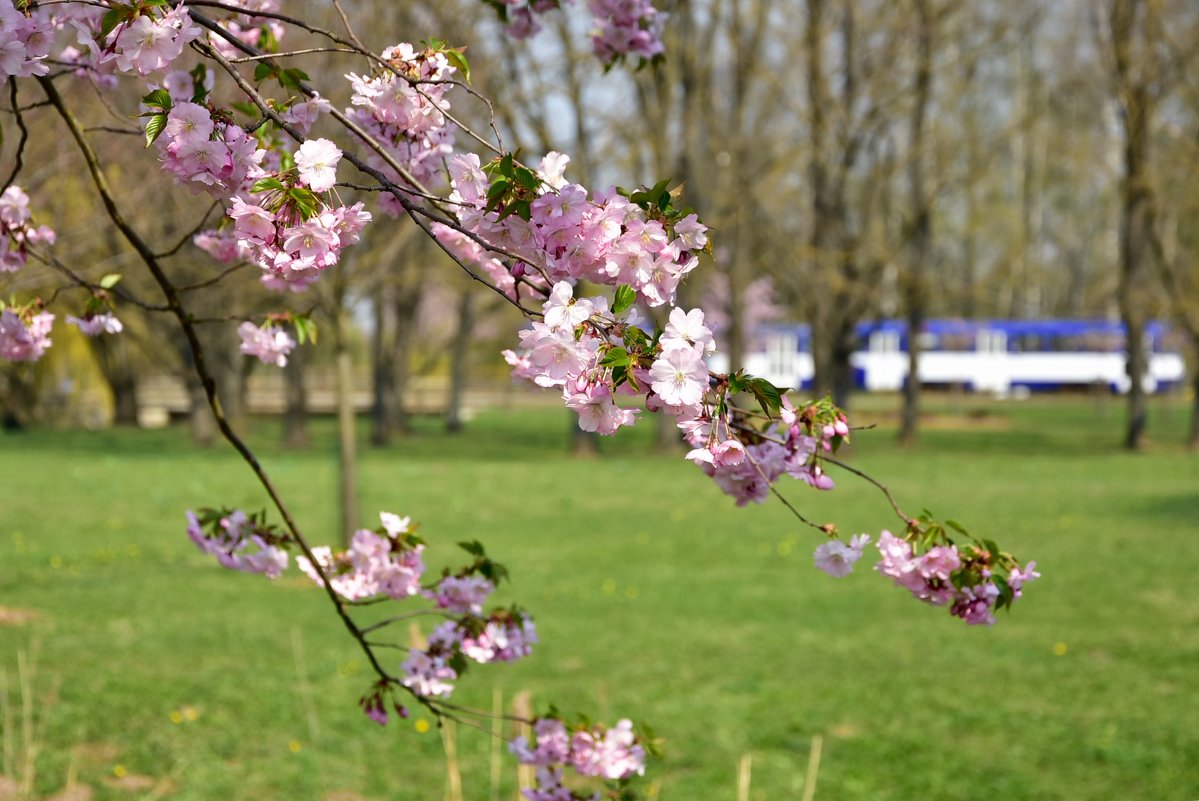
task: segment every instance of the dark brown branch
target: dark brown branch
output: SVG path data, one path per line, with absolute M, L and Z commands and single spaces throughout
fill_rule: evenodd
M 16 180 L 23 166 L 23 160 L 24 148 L 28 138 L 28 132 L 17 99 L 17 82 L 15 77 L 9 77 L 11 108 L 16 120 L 20 133 L 15 155 L 15 161 L 11 172 L 0 189 L 0 193 L 8 189 Z
M 224 414 L 216 390 L 216 383 L 207 366 L 205 354 L 191 317 L 182 304 L 175 287 L 166 275 L 153 251 L 125 219 L 116 202 L 96 154 L 51 81 L 40 77 L 39 82 L 71 133 L 86 162 L 90 175 L 110 219 L 141 259 L 166 297 L 168 307 L 179 323 L 188 342 L 194 369 L 202 384 L 208 403 L 223 436 L 250 467 L 283 519 L 291 538 L 301 550 L 322 579 L 322 586 L 350 634 L 357 641 L 380 678 L 390 683 L 396 681 L 381 665 L 329 582 L 320 563 L 312 552 L 290 512 L 257 457 L 233 430 Z

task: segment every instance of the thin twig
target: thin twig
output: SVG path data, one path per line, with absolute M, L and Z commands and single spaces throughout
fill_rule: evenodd
M 250 467 L 281 516 L 291 537 L 320 576 L 326 593 L 350 634 L 358 642 L 375 671 L 385 682 L 396 681 L 382 666 L 342 604 L 327 578 L 320 562 L 312 552 L 290 512 L 257 457 L 231 427 L 224 413 L 216 391 L 216 383 L 207 366 L 205 354 L 191 317 L 182 304 L 175 287 L 166 275 L 153 251 L 120 212 L 95 152 L 83 133 L 81 127 L 67 107 L 51 81 L 45 78 L 38 79 L 49 99 L 65 122 L 86 162 L 91 177 L 109 217 L 152 274 L 167 300 L 167 305 L 178 321 L 189 344 L 193 367 L 202 384 L 208 403 L 223 436 Z
M 263 53 L 233 58 L 230 58 L 230 63 L 236 64 L 240 63 L 264 61 L 281 58 L 317 53 L 337 53 L 356 54 L 356 50 L 344 48 L 328 48 L 317 47 L 276 53 Z
M 826 527 L 818 524 L 808 519 L 791 504 L 774 485 L 765 474 L 760 465 L 750 454 L 746 448 L 745 457 L 755 469 L 766 484 L 772 494 L 802 523 L 824 533 L 827 533 Z
M 904 513 L 897 503 L 888 487 L 868 474 L 841 461 L 829 456 L 822 456 L 821 460 L 841 468 L 865 480 L 875 486 L 884 494 L 894 511 L 907 525 L 914 520 Z
M 199 223 L 192 229 L 178 240 L 178 241 L 173 247 L 166 251 L 156 254 L 156 258 L 164 259 L 175 255 L 180 249 L 193 240 L 194 236 L 204 229 L 208 224 L 208 218 L 214 209 L 219 207 L 219 201 L 214 201 L 205 212 Z
M 455 221 L 437 216 L 406 198 L 403 190 L 381 173 L 350 152 L 342 156 L 359 170 L 373 178 L 388 189 L 418 226 L 465 272 L 475 281 L 484 285 L 529 317 L 541 316 L 540 312 L 524 307 L 518 300 L 508 297 L 501 289 L 478 274 L 464 262 L 444 243 L 434 235 L 428 222 L 419 218 L 425 217 L 450 226 L 468 236 L 488 249 L 519 261 L 520 257 L 497 249 L 483 241 L 475 234 L 464 229 Z M 304 136 L 298 129 L 283 120 L 280 116 L 232 64 L 214 48 L 192 42 L 200 52 L 218 62 L 264 114 L 297 142 L 304 142 Z M 371 137 L 341 113 L 334 113 L 334 117 L 345 126 L 357 132 L 362 140 L 383 156 L 390 166 L 398 166 L 394 159 Z M 206 27 L 210 26 L 223 34 L 221 28 L 193 10 L 192 18 Z M 234 39 L 231 43 L 242 49 L 248 47 Z
M 28 138 L 28 132 L 17 99 L 17 82 L 15 76 L 10 76 L 9 80 L 10 90 L 10 102 L 20 133 L 15 154 L 15 161 L 11 173 L 0 188 L 0 192 L 7 190 L 16 180 L 23 166 L 23 160 L 24 148 Z
M 104 291 L 110 293 L 122 300 L 149 312 L 170 312 L 169 306 L 152 304 L 137 298 L 118 286 L 106 289 L 95 283 L 91 282 L 72 270 L 52 254 L 38 247 L 26 244 L 27 252 L 40 262 L 64 275 L 75 285 L 87 289 L 92 292 Z
M 214 277 L 204 281 L 193 284 L 180 286 L 176 290 L 181 294 L 209 287 L 218 283 L 235 272 L 249 266 L 247 262 L 239 262 L 229 267 Z

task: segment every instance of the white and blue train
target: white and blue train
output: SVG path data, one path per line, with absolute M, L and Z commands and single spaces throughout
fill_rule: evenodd
M 1125 329 L 1120 322 L 1100 320 L 936 320 L 926 321 L 919 336 L 922 349 L 919 370 L 921 385 L 964 388 L 973 391 L 1001 394 L 1103 386 L 1116 393 L 1127 393 L 1131 383 L 1125 369 Z M 899 391 L 909 378 L 908 331 L 904 321 L 884 320 L 856 325 L 859 347 L 851 358 L 857 388 L 868 391 Z M 809 388 L 814 373 L 809 325 L 769 325 L 759 332 L 759 349 L 746 356 L 747 371 L 766 378 L 780 386 Z M 1143 387 L 1150 392 L 1163 392 L 1181 384 L 1185 377 L 1185 364 L 1166 324 L 1153 321 L 1146 326 L 1145 343 L 1149 358 Z

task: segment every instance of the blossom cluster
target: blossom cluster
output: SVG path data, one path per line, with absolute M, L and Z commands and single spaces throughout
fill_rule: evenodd
M 192 23 L 188 11 L 182 3 L 172 7 L 165 3 L 124 5 L 112 9 L 103 4 L 31 4 L 23 13 L 13 1 L 0 4 L 0 78 L 48 75 L 51 62 L 74 66 L 76 75 L 91 78 L 99 87 L 110 88 L 116 85 L 116 73 L 134 73 L 142 77 L 163 72 L 182 55 L 187 44 L 201 37 L 202 30 Z M 60 30 L 74 35 L 74 43 L 61 48 L 51 57 Z
M 204 552 L 216 557 L 220 564 L 229 569 L 250 573 L 260 573 L 275 579 L 287 568 L 288 558 L 282 538 L 257 515 L 252 517 L 240 510 L 221 512 L 202 510 L 199 516 L 189 509 L 187 532 L 192 541 Z
M 52 244 L 56 241 L 56 231 L 45 225 L 33 225 L 29 208 L 29 197 L 19 186 L 13 185 L 4 190 L 0 195 L 0 272 L 16 272 L 26 264 L 28 256 L 27 245 Z
M 421 698 L 448 698 L 468 663 L 513 662 L 529 655 L 539 639 L 532 618 L 518 607 L 483 609 L 505 570 L 489 559 L 478 542 L 461 544 L 475 559 L 456 573 L 445 572 L 438 580 L 425 586 L 424 544 L 409 518 L 385 512 L 380 514 L 381 528 L 355 531 L 348 548 L 338 552 L 323 546 L 310 549 L 311 558 L 297 554 L 295 565 L 317 585 L 326 586 L 347 602 L 359 602 L 384 597 L 399 601 L 420 597 L 433 603 L 428 613 L 447 618 L 431 632 L 426 645 L 411 648 L 400 668 L 399 684 Z M 188 535 L 201 550 L 216 557 L 222 567 L 276 577 L 287 567 L 288 538 L 265 523 L 261 515 L 251 516 L 239 510 L 204 510 L 198 515 L 188 511 Z M 383 685 L 361 699 L 366 715 L 383 724 L 387 719 Z
M 880 535 L 877 547 L 883 559 L 875 567 L 878 572 L 893 579 L 895 584 L 908 590 L 915 598 L 935 606 L 948 606 L 952 614 L 970 624 L 994 624 L 994 611 L 1021 597 L 1023 584 L 1040 576 L 1035 571 L 1036 562 L 1030 562 L 1023 568 L 1004 555 L 976 546 L 961 548 L 952 543 L 935 545 L 917 553 L 909 541 L 884 530 Z M 1006 576 L 1001 567 L 1007 567 Z
M 208 108 L 193 102 L 176 102 L 167 114 L 165 129 L 156 141 L 162 167 L 178 184 L 198 193 L 204 191 L 219 199 L 227 198 L 244 187 L 248 181 L 263 174 L 259 166 L 265 155 L 257 140 L 231 121 L 214 119 Z
M 55 315 L 51 313 L 35 311 L 38 307 L 34 304 L 23 308 L 4 308 L 0 313 L 0 358 L 12 361 L 35 361 L 41 358 L 45 351 L 52 343 L 49 336 Z
M 354 533 L 348 550 L 335 554 L 327 546 L 313 548 L 312 553 L 334 592 L 347 600 L 358 600 L 384 595 L 399 600 L 419 594 L 425 568 L 422 556 L 424 545 L 407 536 L 410 532 L 410 518 L 381 513 L 382 532 L 363 529 Z M 323 585 L 325 581 L 307 557 L 297 556 L 297 566 L 316 583 Z
M 448 81 L 456 71 L 443 51 L 430 49 L 419 51 L 406 42 L 385 49 L 380 57 L 389 67 L 367 76 L 351 73 L 346 75 L 352 86 L 352 105 L 345 114 L 381 145 L 388 155 L 405 170 L 407 178 L 378 154 L 372 152 L 368 161 L 398 185 L 410 185 L 409 177 L 420 186 L 437 181 L 443 158 L 453 152 L 454 133 L 444 113 L 451 107 L 445 95 L 451 85 Z M 380 209 L 396 217 L 403 212 L 402 205 L 389 194 L 380 198 Z
M 610 65 L 623 56 L 632 55 L 648 61 L 665 52 L 662 36 L 666 15 L 656 9 L 649 0 L 588 0 L 587 4 L 597 27 L 592 36 L 593 51 L 602 63 Z
M 39 76 L 48 74 L 49 65 L 46 61 L 54 42 L 54 27 L 47 14 L 25 15 L 12 4 L 0 3 L 0 78 Z
M 537 766 L 537 785 L 522 791 L 528 801 L 572 801 L 594 796 L 581 796 L 563 785 L 563 768 L 568 766 L 581 776 L 617 781 L 644 774 L 646 750 L 639 742 L 630 720 L 620 720 L 615 727 L 606 730 L 585 724 L 569 730 L 563 721 L 554 717 L 544 717 L 534 721 L 532 742 L 522 735 L 511 742 L 510 750 L 522 764 Z
M 834 483 L 819 463 L 823 455 L 836 450 L 849 437 L 849 427 L 844 414 L 826 402 L 811 404 L 797 411 L 787 398 L 781 398 L 778 424 L 769 426 L 764 432 L 742 433 L 737 426 L 736 415 L 729 409 L 716 421 L 722 425 L 709 423 L 687 432 L 690 442 L 706 446 L 687 454 L 740 506 L 750 502 L 763 503 L 769 495 L 771 487 L 782 475 L 789 475 L 816 489 L 828 491 L 834 488 Z M 743 446 L 737 439 L 738 435 L 757 440 Z
M 707 244 L 706 227 L 691 213 L 670 221 L 611 189 L 593 196 L 582 186 L 566 182 L 561 175 L 570 158 L 552 152 L 543 160 L 536 176 L 529 180 L 527 171 L 515 169 L 513 178 L 503 176 L 490 181 L 476 154 L 457 154 L 448 161 L 454 191 L 449 200 L 459 205 L 458 215 L 461 226 L 497 252 L 514 256 L 518 259 L 510 268 L 514 276 L 547 289 L 546 283 L 584 279 L 607 286 L 630 285 L 644 303 L 652 308 L 670 304 L 682 279 L 698 265 L 698 254 Z M 502 209 L 496 204 L 496 188 L 510 192 Z
M 272 325 L 258 326 L 250 322 L 243 322 L 237 330 L 241 338 L 240 353 L 257 357 L 263 363 L 282 367 L 287 364 L 287 356 L 294 348 L 297 342 L 285 331 Z
M 264 284 L 273 289 L 303 288 L 312 282 L 320 272 L 339 263 L 342 249 L 358 242 L 362 230 L 372 217 L 361 201 L 351 205 L 333 204 L 330 192 L 336 181 L 336 167 L 343 153 L 329 139 L 310 139 L 302 144 L 293 156 L 295 167 L 268 172 L 259 169 L 247 176 L 255 180 L 232 197 L 226 215 L 233 227 L 199 233 L 193 241 L 217 260 L 227 262 L 249 260 L 264 271 Z
M 647 61 L 665 52 L 662 37 L 666 14 L 657 10 L 649 0 L 587 0 L 587 6 L 593 18 L 592 44 L 594 53 L 605 66 L 609 66 L 624 56 L 636 56 Z M 563 6 L 562 0 L 499 0 L 496 6 L 504 23 L 507 34 L 517 39 L 524 39 L 534 35 L 543 28 L 538 16 Z
M 88 311 L 82 318 L 72 315 L 66 316 L 66 322 L 77 327 L 80 332 L 87 336 L 94 337 L 104 334 L 118 334 L 124 330 L 123 324 L 113 313 L 105 311 Z
M 117 69 L 122 72 L 136 71 L 139 75 L 144 76 L 165 70 L 180 56 L 188 43 L 200 37 L 202 30 L 192 23 L 187 8 L 181 3 L 168 9 L 159 19 L 148 13 L 138 14 L 131 19 L 118 24 L 109 36 L 107 49 L 115 60 Z M 100 62 L 104 61 L 108 56 L 102 56 Z
M 220 27 L 245 45 L 262 48 L 268 45 L 276 45 L 285 36 L 285 28 L 278 20 L 260 15 L 279 11 L 281 6 L 280 0 L 225 0 L 224 6 L 244 9 L 239 13 L 231 12 L 217 18 L 216 22 Z M 223 56 L 230 57 L 241 55 L 233 45 L 220 36 L 210 35 L 209 41 Z

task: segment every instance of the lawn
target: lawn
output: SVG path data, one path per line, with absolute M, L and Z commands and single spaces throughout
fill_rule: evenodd
M 650 453 L 648 426 L 610 442 L 599 460 L 566 456 L 566 412 L 530 410 L 484 413 L 460 437 L 443 436 L 432 422 L 389 449 L 364 451 L 361 470 L 363 522 L 373 526 L 378 509 L 420 520 L 433 567 L 453 557 L 454 541 L 477 538 L 513 572 L 501 599 L 521 601 L 536 616 L 543 644 L 523 664 L 477 668 L 463 682 L 454 700 L 489 709 L 531 689 L 532 703 L 650 722 L 664 741 L 665 759 L 651 765 L 645 789 L 663 801 L 737 798 L 737 765 L 750 757 L 750 799 L 800 798 L 814 737 L 823 742 L 815 799 L 1180 799 L 1199 799 L 1199 581 L 1199 458 L 1181 449 L 1184 405 L 1155 401 L 1151 450 L 1140 455 L 1119 452 L 1121 406 L 1099 400 L 939 401 L 933 425 L 915 451 L 896 447 L 883 400 L 865 399 L 863 417 L 883 420 L 878 429 L 859 434 L 852 462 L 888 482 L 908 512 L 926 508 L 961 521 L 1038 566 L 1044 576 L 994 628 L 969 627 L 913 600 L 862 564 L 850 577 L 834 581 L 810 564 L 817 537 L 796 525 L 778 503 L 740 510 L 688 462 Z M 442 799 L 446 782 L 444 740 L 421 714 L 382 729 L 362 717 L 355 703 L 369 683 L 368 669 L 321 594 L 293 573 L 277 582 L 223 571 L 193 548 L 184 534 L 184 509 L 208 505 L 264 506 L 264 496 L 228 449 L 196 450 L 180 432 L 34 432 L 0 435 L 0 649 L 4 774 L 33 779 L 39 799 L 72 784 L 92 787 L 95 799 Z M 312 541 L 328 541 L 335 519 L 333 439 L 323 425 L 309 452 L 281 451 L 273 425 L 262 423 L 251 437 Z M 821 495 L 793 482 L 785 489 L 809 516 L 873 534 L 897 522 L 879 493 L 845 475 L 835 492 Z M 492 798 L 492 737 L 460 726 L 455 759 L 466 800 Z M 504 755 L 499 797 L 515 798 L 516 770 Z

